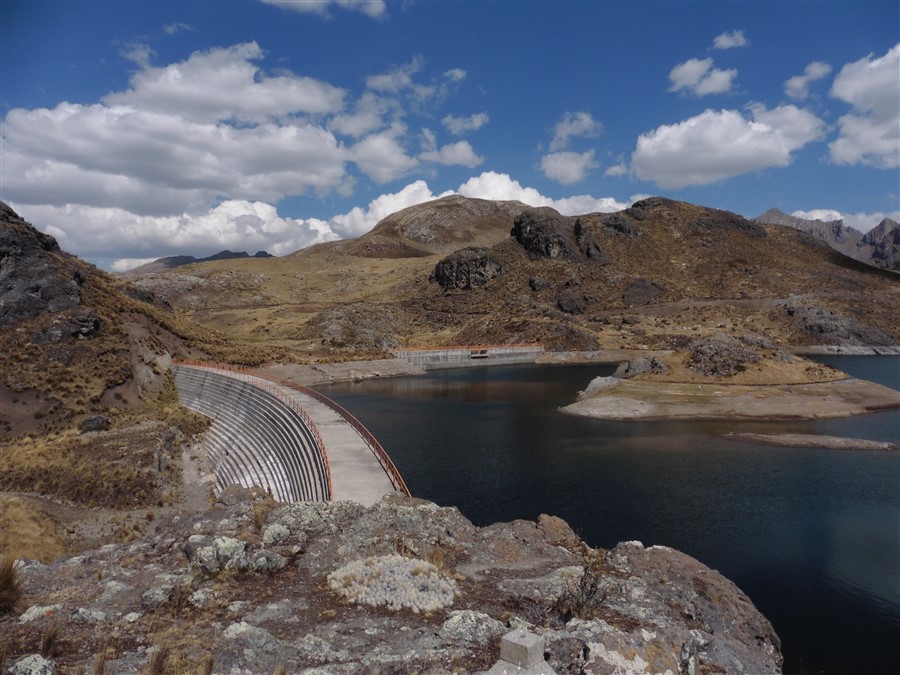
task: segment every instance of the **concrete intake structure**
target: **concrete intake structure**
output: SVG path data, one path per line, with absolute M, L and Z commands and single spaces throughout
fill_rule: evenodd
M 380 445 L 358 421 L 336 404 L 317 392 L 279 382 L 227 366 L 180 363 L 173 365 L 176 387 L 183 405 L 213 420 L 202 441 L 216 472 L 216 489 L 220 491 L 230 485 L 257 486 L 266 490 L 278 501 L 322 501 L 347 499 L 370 505 L 387 493 L 398 491 L 410 494 L 398 472 Z
M 402 348 L 392 351 L 395 356 L 427 370 L 480 366 L 534 363 L 544 350 L 540 344 L 531 344 L 527 345 L 496 345 L 456 346 L 440 348 Z

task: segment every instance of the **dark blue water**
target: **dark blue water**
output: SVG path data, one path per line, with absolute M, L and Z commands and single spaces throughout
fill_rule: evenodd
M 900 412 L 892 411 L 851 418 L 795 423 L 662 422 L 612 422 L 562 415 L 556 408 L 571 402 L 593 377 L 612 372 L 604 366 L 512 366 L 434 372 L 423 376 L 343 384 L 322 388 L 364 422 L 389 452 L 415 495 L 458 508 L 477 525 L 554 513 L 563 518 L 592 546 L 610 547 L 625 539 L 667 545 L 692 555 L 738 584 L 771 621 L 782 640 L 787 673 L 900 673 L 900 453 L 770 447 L 721 439 L 724 432 L 817 433 L 897 442 L 900 437 Z M 900 389 L 900 357 L 827 357 L 829 364 Z

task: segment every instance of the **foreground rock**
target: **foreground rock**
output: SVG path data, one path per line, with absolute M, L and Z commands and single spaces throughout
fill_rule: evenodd
M 178 668 L 181 672 L 262 673 L 284 664 L 299 673 L 343 673 L 482 672 L 499 659 L 501 635 L 520 627 L 543 636 L 549 665 L 558 673 L 686 672 L 780 673 L 780 643 L 769 623 L 733 583 L 688 556 L 666 548 L 627 542 L 607 551 L 588 549 L 561 519 L 549 517 L 476 528 L 456 510 L 419 500 L 391 497 L 367 509 L 351 502 L 279 504 L 246 492 L 230 492 L 213 512 L 163 521 L 154 536 L 128 544 L 112 545 L 48 565 L 26 561 L 19 571 L 24 597 L 15 614 L 0 618 L 0 650 L 9 668 L 39 652 L 46 635 L 56 630 L 56 646 L 45 658 L 60 668 L 91 670 L 99 653 L 106 657 L 106 672 L 141 672 L 155 662 L 158 673 Z

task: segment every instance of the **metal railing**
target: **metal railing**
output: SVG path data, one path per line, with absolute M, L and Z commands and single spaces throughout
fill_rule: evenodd
M 263 381 L 268 386 L 278 385 L 289 388 L 311 397 L 324 404 L 344 419 L 361 437 L 381 466 L 395 490 L 407 496 L 411 494 L 399 471 L 384 448 L 371 432 L 354 416 L 336 402 L 319 392 L 304 386 L 246 367 L 197 361 L 180 360 L 173 362 L 177 365 L 188 365 L 247 376 Z M 279 399 L 290 401 L 295 408 L 300 410 L 305 422 L 309 420 L 310 428 L 314 430 L 317 442 L 322 440 L 318 430 L 306 411 L 296 401 L 285 395 L 283 391 L 278 391 Z M 328 472 L 329 496 L 331 493 L 331 474 L 324 443 L 321 444 L 322 452 Z
M 229 376 L 252 385 L 274 396 L 297 414 L 308 429 L 322 457 L 327 484 L 327 499 L 331 500 L 333 493 L 333 488 L 330 464 L 325 443 L 317 426 L 308 413 L 296 400 L 286 395 L 282 389 L 269 379 L 257 376 L 252 370 L 225 364 L 216 364 L 194 360 L 175 360 L 172 364 L 199 368 L 207 370 L 223 372 Z

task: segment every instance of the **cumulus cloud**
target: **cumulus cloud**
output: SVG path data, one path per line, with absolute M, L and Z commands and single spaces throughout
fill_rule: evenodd
M 461 136 L 465 134 L 479 129 L 490 121 L 487 113 L 482 112 L 467 116 L 457 117 L 453 115 L 447 115 L 441 121 L 445 128 L 454 135 Z
M 562 184 L 567 185 L 573 184 L 582 180 L 590 170 L 598 168 L 599 164 L 595 160 L 594 149 L 583 153 L 567 151 L 547 154 L 541 160 L 541 168 L 545 176 Z
M 878 168 L 891 169 L 900 167 L 900 44 L 896 44 L 883 57 L 875 58 L 871 55 L 857 61 L 845 65 L 835 78 L 830 95 L 852 105 L 851 113 L 838 118 L 840 132 L 838 139 L 829 144 L 831 161 L 836 164 L 856 165 L 862 164 Z
M 823 62 L 813 61 L 807 66 L 802 75 L 794 76 L 785 81 L 784 86 L 785 93 L 792 98 L 800 100 L 805 99 L 809 93 L 809 87 L 811 83 L 822 79 L 828 75 L 832 70 L 831 66 Z
M 360 12 L 373 18 L 378 18 L 386 15 L 387 9 L 385 0 L 260 0 L 265 4 L 277 6 L 283 9 L 300 13 L 314 14 L 325 17 L 329 16 L 331 7 L 336 7 L 347 10 Z
M 420 160 L 444 165 L 461 165 L 472 168 L 484 162 L 484 158 L 477 155 L 468 141 L 461 141 L 443 146 L 438 149 L 435 134 L 428 129 L 422 129 L 422 144 L 423 150 L 418 156 Z
M 723 70 L 713 67 L 713 58 L 705 59 L 690 59 L 672 68 L 669 75 L 671 85 L 669 92 L 687 91 L 699 97 L 709 94 L 718 93 L 725 93 L 731 90 L 733 81 L 739 71 L 735 69 Z
M 328 130 L 308 123 L 297 122 L 283 126 L 275 123 L 237 127 L 222 123 L 197 123 L 176 115 L 144 111 L 128 106 L 61 104 L 53 109 L 11 110 L 1 125 L 5 142 L 3 176 L 4 190 L 22 202 L 62 204 L 74 202 L 103 206 L 118 206 L 142 214 L 158 209 L 191 209 L 212 201 L 220 194 L 236 198 L 275 201 L 288 194 L 300 194 L 311 189 L 321 192 L 339 188 L 346 178 L 344 163 L 349 155 Z
M 566 112 L 556 124 L 554 130 L 554 137 L 548 149 L 553 152 L 568 148 L 570 138 L 577 137 L 592 138 L 600 135 L 603 129 L 602 124 L 594 120 L 590 113 L 581 111 L 582 112 Z
M 750 107 L 750 119 L 735 110 L 709 110 L 674 125 L 663 125 L 652 131 L 640 135 L 630 164 L 638 178 L 652 181 L 664 188 L 681 188 L 691 185 L 703 185 L 771 167 L 782 167 L 790 164 L 793 152 L 822 137 L 825 130 L 825 123 L 810 112 L 792 105 L 780 106 L 771 110 L 759 104 Z
M 333 116 L 328 123 L 328 128 L 340 134 L 358 138 L 368 133 L 386 127 L 385 116 L 392 111 L 396 112 L 398 107 L 395 102 L 381 97 L 371 92 L 364 92 L 355 105 L 355 111 L 344 113 Z
M 853 213 L 845 213 L 832 209 L 814 209 L 809 211 L 801 210 L 795 210 L 790 214 L 796 217 L 811 220 L 819 220 L 826 222 L 842 219 L 844 224 L 865 233 L 875 227 L 886 217 L 900 223 L 900 211 L 867 213 L 863 212 Z
M 128 91 L 106 95 L 102 101 L 109 106 L 127 106 L 147 112 L 162 112 L 196 122 L 210 122 L 233 119 L 255 122 L 301 113 L 318 114 L 336 112 L 343 107 L 346 91 L 315 79 L 288 74 L 267 77 L 256 64 L 265 54 L 255 41 L 227 47 L 195 52 L 187 60 L 162 67 L 145 66 L 131 77 Z
M 394 124 L 391 129 L 369 136 L 354 145 L 351 150 L 351 158 L 363 172 L 378 183 L 386 183 L 405 175 L 418 166 L 418 160 L 408 155 L 396 138 L 405 132 L 405 128 L 399 124 Z
M 414 84 L 412 76 L 421 71 L 424 65 L 424 61 L 421 56 L 416 56 L 409 63 L 395 66 L 387 72 L 368 76 L 366 80 L 367 87 L 372 90 L 396 94 L 403 90 L 412 88 Z
M 629 170 L 627 164 L 623 163 L 619 163 L 619 164 L 609 167 L 604 173 L 605 176 L 615 177 L 624 175 L 628 175 L 627 174 Z
M 536 189 L 523 186 L 507 174 L 494 172 L 484 172 L 478 176 L 471 178 L 459 187 L 457 192 L 468 197 L 496 200 L 505 200 L 520 201 L 531 206 L 550 206 L 565 215 L 577 215 L 593 212 L 612 212 L 621 210 L 630 206 L 609 197 L 598 198 L 588 195 L 578 195 L 561 199 L 554 199 L 544 196 Z
M 730 32 L 725 32 L 719 35 L 714 39 L 713 48 L 721 50 L 745 46 L 749 45 L 749 41 L 746 38 L 742 30 L 735 30 Z
M 456 68 L 445 71 L 444 76 L 448 79 L 452 81 L 457 82 L 464 80 L 467 76 L 467 72 L 464 70 L 459 68 Z
M 94 259 L 115 260 L 110 266 L 122 271 L 132 262 L 179 254 L 206 256 L 224 249 L 255 251 L 266 250 L 275 255 L 282 255 L 313 244 L 339 238 L 327 222 L 315 219 L 298 220 L 279 216 L 275 207 L 267 203 L 228 199 L 205 213 L 164 216 L 143 216 L 118 208 L 101 208 L 82 205 L 13 207 L 25 218 L 54 232 L 63 248 Z
M 174 22 L 176 23 L 167 24 L 163 26 L 163 30 L 166 34 L 171 35 L 181 32 L 193 31 L 195 29 L 188 24 L 181 22 Z

